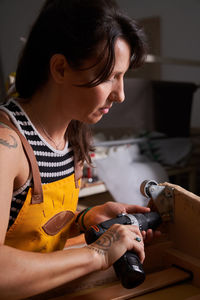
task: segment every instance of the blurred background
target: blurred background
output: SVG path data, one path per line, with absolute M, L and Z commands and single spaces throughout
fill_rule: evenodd
M 200 163 L 200 55 L 200 0 L 117 0 L 120 7 L 132 17 L 137 20 L 143 25 L 148 38 L 149 48 L 149 55 L 145 66 L 139 70 L 127 72 L 125 83 L 126 100 L 123 108 L 114 107 L 112 111 L 95 126 L 94 130 L 97 135 L 96 143 L 103 141 L 98 135 L 100 131 L 103 135 L 104 142 L 111 139 L 107 132 L 113 131 L 112 138 L 118 141 L 120 131 L 123 140 L 125 132 L 127 137 L 132 139 L 131 145 L 136 144 L 134 139 L 146 137 L 147 143 L 139 142 L 140 153 L 145 154 L 148 159 L 154 160 L 164 166 L 170 181 L 180 184 L 198 194 L 200 193 L 199 167 Z M 15 71 L 19 54 L 30 27 L 44 1 L 40 0 L 0 0 L 0 100 L 4 98 L 6 93 L 5 86 L 10 74 Z M 118 137 L 114 136 L 117 131 Z
M 200 0 L 170 0 L 166 1 L 162 0 L 117 0 L 120 7 L 128 13 L 131 17 L 142 20 L 149 37 L 150 49 L 151 54 L 155 54 L 163 58 L 170 58 L 182 60 L 182 63 L 168 63 L 154 64 L 153 71 L 146 70 L 141 74 L 144 78 L 190 82 L 200 84 L 200 38 L 199 34 L 200 26 Z M 1 89 L 1 95 L 3 92 L 3 84 L 9 74 L 15 70 L 18 57 L 22 44 L 21 37 L 25 37 L 44 0 L 0 0 L 0 67 Z M 199 116 L 200 108 L 200 91 L 195 92 L 193 104 L 191 122 L 192 127 L 200 127 L 200 120 Z M 195 60 L 199 64 L 195 66 Z M 186 60 L 188 64 L 185 66 Z M 142 76 L 138 73 L 138 77 Z

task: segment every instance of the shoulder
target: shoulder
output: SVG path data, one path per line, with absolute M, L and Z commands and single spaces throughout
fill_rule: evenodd
M 0 119 L 0 151 L 4 149 L 17 149 L 21 148 L 21 142 L 19 137 L 17 133 L 11 128 L 7 125 Z M 0 117 L 2 116 L 8 120 L 9 122 L 9 117 L 5 112 L 1 111 L 0 112 Z
M 23 167 L 26 163 L 26 159 L 20 139 L 16 132 L 3 123 L 0 122 L 0 167 L 1 165 L 0 172 L 0 191 L 2 191 L 2 185 L 8 188 L 8 192 L 9 191 L 15 186 L 15 181 L 20 177 L 23 170 Z
M 30 168 L 27 156 L 24 151 L 24 147 L 23 146 L 20 138 L 15 130 L 9 127 L 9 124 L 5 124 L 1 118 L 2 113 L 0 110 L 0 167 L 1 165 L 0 172 L 0 176 L 7 177 L 7 181 L 14 181 L 14 189 L 16 189 L 23 185 L 27 181 L 30 172 Z M 4 118 L 5 119 L 9 120 L 9 116 L 3 112 Z
M 19 173 L 20 167 L 20 163 L 24 154 L 24 153 L 21 141 L 17 133 L 11 128 L 2 121 L 0 119 L 0 164 L 2 169 L 5 168 L 8 170 L 10 175 L 12 174 L 14 177 Z M 9 120 L 9 116 L 5 113 L 1 111 L 0 110 L 0 115 Z

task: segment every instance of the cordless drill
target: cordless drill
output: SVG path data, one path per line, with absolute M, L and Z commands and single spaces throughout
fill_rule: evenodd
M 103 222 L 97 225 L 91 226 L 85 233 L 85 238 L 87 243 L 90 244 L 97 240 L 100 236 L 114 224 L 135 225 L 139 227 L 140 231 L 150 229 L 156 229 L 160 225 L 162 221 L 159 212 L 150 212 L 142 214 L 141 213 L 133 214 L 121 214 L 114 218 Z M 143 269 L 142 265 L 137 254 L 128 250 L 122 257 L 115 262 L 113 266 L 116 274 L 119 279 L 124 287 L 128 289 L 133 288 L 137 286 L 142 283 L 145 279 L 145 273 Z

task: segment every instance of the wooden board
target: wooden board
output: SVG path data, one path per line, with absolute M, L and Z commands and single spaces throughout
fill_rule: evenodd
M 187 300 L 200 300 L 200 294 L 193 296 L 186 299 Z
M 200 239 L 198 238 L 200 235 L 200 197 L 178 186 L 170 185 L 175 188 L 174 195 L 175 195 L 174 208 L 174 221 L 169 226 L 169 232 L 170 238 L 174 244 L 174 248 L 175 248 L 182 252 L 192 256 L 196 258 L 200 259 Z
M 178 266 L 192 273 L 193 283 L 196 286 L 200 287 L 200 259 L 199 259 L 187 254 L 175 249 L 171 248 L 172 249 L 167 249 L 165 253 L 165 262 L 168 266 L 169 264 Z
M 190 274 L 184 271 L 174 267 L 172 268 L 149 274 L 146 279 L 144 283 L 137 287 L 133 289 L 127 289 L 123 288 L 119 282 L 113 284 L 109 286 L 103 286 L 96 288 L 91 289 L 69 295 L 65 295 L 51 299 L 56 300 L 70 299 L 79 300 L 120 300 L 131 299 L 137 296 L 145 294 L 172 284 L 186 280 L 190 278 Z

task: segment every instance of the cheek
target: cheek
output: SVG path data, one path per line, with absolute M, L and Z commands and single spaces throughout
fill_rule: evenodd
M 97 88 L 90 93 L 84 97 L 85 101 L 82 101 L 86 104 L 87 102 L 87 106 L 89 106 L 95 108 L 102 107 L 100 106 L 104 105 L 107 99 L 107 93 L 104 89 Z
M 94 99 L 97 105 L 98 103 L 101 107 L 103 103 L 104 106 L 105 104 L 109 94 L 109 88 L 104 86 L 105 85 L 100 85 L 97 87 L 96 88 L 94 95 Z

